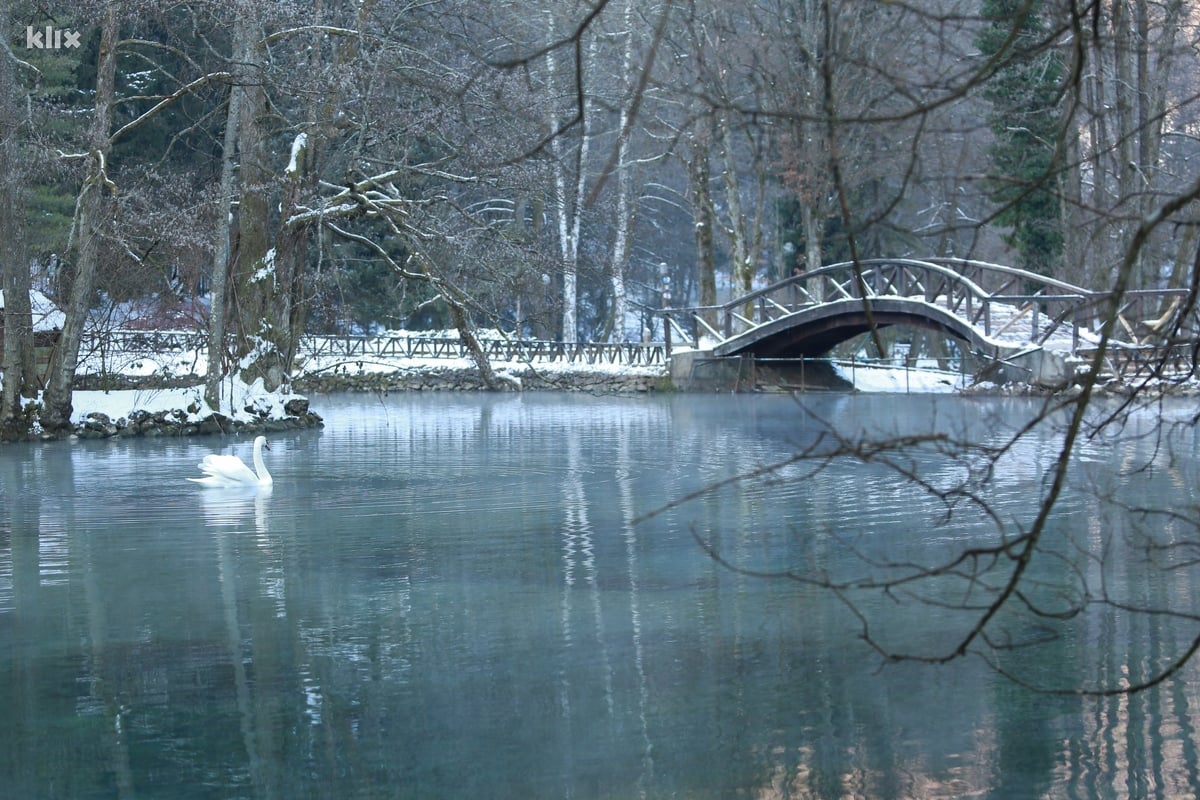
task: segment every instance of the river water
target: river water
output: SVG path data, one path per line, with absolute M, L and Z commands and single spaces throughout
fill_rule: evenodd
M 244 494 L 207 490 L 185 481 L 211 449 L 249 456 L 249 440 L 200 438 L 5 445 L 0 455 L 0 796 L 7 798 L 711 798 L 1190 797 L 1197 793 L 1200 676 L 1194 666 L 1135 696 L 1070 694 L 1140 682 L 1184 652 L 1197 634 L 1197 436 L 1186 406 L 1134 413 L 1117 431 L 1085 438 L 1020 592 L 976 638 L 969 635 L 1012 562 L 964 557 L 951 570 L 928 571 L 969 550 L 1017 542 L 1033 522 L 1061 436 L 1055 425 L 1041 425 L 1004 452 L 959 447 L 961 441 L 998 447 L 1041 406 L 1036 400 L 903 396 L 683 396 L 473 395 L 317 396 L 326 428 L 271 437 L 272 491 Z M 942 438 L 914 449 L 870 451 L 868 442 L 933 433 Z M 801 453 L 811 456 L 745 480 L 729 480 Z M 968 638 L 967 656 L 947 659 Z

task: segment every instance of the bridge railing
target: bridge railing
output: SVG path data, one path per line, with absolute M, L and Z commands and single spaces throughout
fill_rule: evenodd
M 838 300 L 857 300 L 886 297 L 919 300 L 953 313 L 989 337 L 1013 342 L 1045 344 L 1053 338 L 1070 340 L 1073 351 L 1093 340 L 1111 311 L 1112 293 L 1091 291 L 1016 268 L 955 259 L 883 259 L 832 265 L 789 278 L 719 305 L 669 309 L 667 317 L 686 321 L 696 341 L 706 336 L 720 342 L 782 317 Z M 1183 303 L 1186 290 L 1148 290 L 1127 292 L 1117 313 L 1114 337 L 1134 344 L 1161 334 L 1178 321 L 1172 315 Z M 1200 324 L 1193 315 L 1180 327 L 1185 337 L 1200 334 Z
M 1182 381 L 1197 377 L 1198 370 L 1196 346 L 1192 343 L 1184 344 L 1160 345 L 1150 344 L 1134 345 L 1115 343 L 1107 351 L 1100 368 L 1100 377 L 1104 380 L 1112 380 L 1129 387 L 1147 381 Z M 1084 348 L 1076 354 L 1090 363 L 1096 352 L 1092 349 Z
M 492 338 L 482 338 L 479 343 L 486 355 L 493 361 L 598 365 L 661 366 L 668 360 L 664 343 L 648 342 L 604 343 Z M 300 338 L 298 355 L 307 358 L 404 360 L 409 359 L 457 359 L 470 357 L 469 351 L 458 337 L 398 335 L 366 336 L 329 336 L 307 335 Z M 205 351 L 207 347 L 207 335 L 199 331 L 138 330 L 108 329 L 86 332 L 81 347 L 82 352 L 131 356 Z
M 993 320 L 993 303 L 1001 298 L 1008 303 L 1023 303 L 1030 306 L 1030 336 L 1035 337 L 1047 323 L 1056 328 L 1068 320 L 1075 325 L 1073 313 L 1079 306 L 1082 295 L 1075 293 L 1051 295 L 1022 291 L 1018 275 L 1004 275 L 990 291 L 947 266 L 908 260 L 877 260 L 854 265 L 847 263 L 827 266 L 787 279 L 717 306 L 691 308 L 684 311 L 696 320 L 697 335 L 705 334 L 722 341 L 755 327 L 794 313 L 835 301 L 891 297 L 913 299 L 933 304 L 959 316 L 989 336 L 998 328 L 1011 322 L 1012 314 Z

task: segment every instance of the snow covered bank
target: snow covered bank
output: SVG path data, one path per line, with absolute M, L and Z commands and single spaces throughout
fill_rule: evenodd
M 309 409 L 309 402 L 304 396 L 283 391 L 267 392 L 261 380 L 248 385 L 237 379 L 228 379 L 222 387 L 222 397 L 230 410 L 224 413 L 216 411 L 204 400 L 202 386 L 173 389 L 139 389 L 76 391 L 73 396 L 73 434 L 83 438 L 101 438 L 113 436 L 181 436 L 214 433 L 245 433 L 278 431 L 322 426 L 323 422 L 320 416 Z M 37 438 L 44 435 L 36 420 L 30 433 Z
M 367 362 L 345 365 L 335 369 L 301 375 L 292 384 L 296 390 L 312 394 L 344 392 L 413 391 L 479 391 L 487 389 L 474 365 L 463 359 L 435 360 L 427 364 L 399 366 Z M 578 365 L 570 366 L 501 362 L 493 365 L 502 390 L 533 391 L 539 390 L 576 391 L 607 394 L 648 392 L 669 388 L 665 369 L 654 367 L 632 367 L 617 365 Z
M 227 380 L 222 390 L 221 414 L 204 402 L 202 386 L 207 361 L 202 350 L 170 346 L 157 348 L 162 352 L 135 352 L 93 349 L 81 362 L 79 390 L 74 393 L 73 434 L 84 437 L 184 435 L 282 430 L 322 425 L 321 417 L 310 410 L 308 396 L 345 392 L 436 391 L 479 391 L 485 388 L 471 359 L 448 357 L 309 355 L 301 359 L 291 385 L 285 391 L 267 392 L 260 381 L 249 385 L 237 380 Z M 523 361 L 495 359 L 492 365 L 504 391 L 580 391 L 601 394 L 654 392 L 674 389 L 666 367 L 604 362 Z M 856 392 L 948 393 L 966 391 L 967 376 L 956 373 L 873 364 L 833 362 L 828 369 Z M 761 383 L 738 381 L 740 391 L 803 391 L 764 368 Z M 44 435 L 34 423 L 31 435 Z

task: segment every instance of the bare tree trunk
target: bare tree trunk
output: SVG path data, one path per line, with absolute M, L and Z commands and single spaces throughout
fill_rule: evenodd
M 272 318 L 272 299 L 280 287 L 275 249 L 271 247 L 271 192 L 273 177 L 269 163 L 265 126 L 268 113 L 264 56 L 254 40 L 256 20 L 249 18 L 249 3 L 244 14 L 239 17 L 239 25 L 247 25 L 249 45 L 239 58 L 245 70 L 244 95 L 239 109 L 238 130 L 238 167 L 240 174 L 239 199 L 233 253 L 232 286 L 240 377 L 248 383 L 261 377 L 270 391 L 279 386 L 283 378 L 277 338 L 279 334 Z
M 1172 116 L 1166 104 L 1179 48 L 1177 44 L 1187 6 L 1180 0 L 1172 0 L 1154 7 L 1146 0 L 1125 0 L 1102 5 L 1107 25 L 1089 45 L 1090 62 L 1083 92 L 1091 115 L 1089 125 L 1092 195 L 1088 207 L 1098 210 L 1088 238 L 1094 262 L 1106 266 L 1085 285 L 1103 285 L 1114 281 L 1122 255 L 1142 221 L 1155 207 L 1158 193 L 1165 189 L 1160 157 L 1164 125 Z M 1160 277 L 1158 266 L 1172 258 L 1171 244 L 1160 239 L 1137 251 L 1132 288 L 1157 288 Z
M 1099 40 L 1094 40 L 1089 54 L 1095 64 L 1094 73 L 1084 78 L 1084 89 L 1087 105 L 1091 110 L 1088 133 L 1091 140 L 1089 165 L 1092 176 L 1090 201 L 1085 206 L 1092 209 L 1111 209 L 1114 203 L 1111 178 L 1109 150 L 1111 140 L 1109 116 L 1105 111 L 1109 104 L 1106 87 L 1111 81 L 1105 80 L 1103 73 L 1106 67 L 1102 45 Z M 1087 237 L 1091 243 L 1091 262 L 1081 285 L 1088 286 L 1102 286 L 1110 284 L 1119 261 L 1118 244 L 1108 229 L 1108 223 L 1100 216 L 1093 214 Z
M 724 164 L 723 174 L 725 186 L 725 197 L 728 210 L 728 220 L 726 229 L 731 242 L 733 263 L 733 281 L 736 292 L 747 293 L 753 289 L 754 270 L 745 228 L 745 219 L 742 206 L 736 156 L 734 147 L 732 125 L 728 115 L 732 112 L 725 111 L 720 115 L 718 123 L 721 135 L 722 157 Z
M 814 203 L 805 202 L 801 209 L 801 215 L 805 238 L 805 260 L 807 268 L 819 268 L 823 263 L 823 236 L 824 232 L 822 227 L 823 219 L 818 215 Z
M 1089 243 L 1084 229 L 1079 218 L 1083 200 L 1083 152 L 1076 137 L 1066 148 L 1068 164 L 1060 180 L 1064 202 L 1060 204 L 1061 223 L 1063 232 L 1063 259 L 1064 279 L 1080 286 L 1091 286 L 1088 264 L 1090 258 Z
M 554 136 L 551 143 L 551 151 L 554 155 L 554 208 L 556 220 L 563 281 L 561 319 L 563 342 L 575 342 L 578 336 L 577 305 L 577 282 L 582 221 L 592 134 L 591 118 L 592 106 L 589 94 L 583 97 L 582 118 L 579 125 L 579 140 L 572 153 L 566 136 Z M 558 96 L 559 65 L 557 51 L 547 54 L 548 83 L 552 96 Z M 594 60 L 597 48 L 597 37 L 592 37 L 582 67 L 584 68 Z M 548 39 L 552 41 L 557 37 L 556 18 L 553 11 L 548 11 Z M 560 125 L 556 108 L 551 107 L 548 123 L 551 132 L 557 131 Z M 578 75 L 574 79 L 581 82 L 584 76 Z
M 1150 41 L 1150 18 L 1152 14 L 1147 0 L 1137 0 L 1137 20 L 1138 62 L 1137 66 L 1139 111 L 1138 118 L 1138 142 L 1139 176 L 1150 191 L 1139 191 L 1140 206 L 1137 219 L 1143 220 L 1155 210 L 1156 189 L 1162 188 L 1162 168 L 1160 156 L 1167 112 L 1168 91 L 1178 49 L 1176 43 L 1185 9 L 1182 0 L 1172 0 L 1166 4 L 1158 30 L 1158 40 L 1152 52 Z M 1142 288 L 1159 289 L 1162 281 L 1159 265 L 1174 257 L 1167 242 L 1163 251 L 1151 250 L 1143 262 L 1150 265 L 1142 279 Z
M 89 173 L 81 189 L 74 226 L 76 241 L 76 256 L 62 334 L 52 361 L 43 398 L 42 427 L 49 432 L 60 433 L 71 429 L 73 385 L 83 331 L 92 297 L 107 206 L 106 192 L 111 193 L 115 188 L 107 176 L 107 159 L 110 148 L 110 131 L 114 93 L 120 0 L 111 0 L 105 4 L 99 46 L 94 110 L 89 132 Z
M 306 302 L 304 286 L 309 244 L 309 225 L 282 226 L 277 239 L 276 277 L 278 287 L 270 305 L 271 311 L 270 317 L 275 330 L 275 341 L 279 356 L 280 380 L 286 379 L 294 359 L 304 324 Z M 289 166 L 285 172 L 280 206 L 285 214 L 299 206 L 309 181 L 314 174 L 311 167 L 312 142 L 306 133 L 300 133 L 294 138 Z
M 711 307 L 717 304 L 716 277 L 713 228 L 716 223 L 710 184 L 710 158 L 709 139 L 710 125 L 707 119 L 703 118 L 695 124 L 692 137 L 692 157 L 688 164 L 693 211 L 695 219 L 694 225 L 699 291 L 699 302 L 701 306 Z M 717 325 L 717 314 L 714 308 L 701 312 L 702 319 L 711 326 Z
M 452 321 L 480 374 L 480 378 L 488 389 L 497 389 L 498 379 L 487 355 L 475 334 L 470 318 L 470 313 L 458 291 L 443 280 L 435 271 L 429 260 L 419 251 L 415 251 L 414 256 L 420 265 L 422 272 L 431 285 L 439 294 L 446 305 Z
M 244 92 L 241 65 L 251 43 L 247 26 L 240 22 L 234 32 L 233 59 L 234 79 L 230 88 L 223 142 L 219 201 L 221 206 L 217 221 L 215 257 L 210 288 L 211 304 L 208 329 L 208 361 L 205 388 L 205 398 L 210 407 L 216 410 L 220 409 L 220 385 L 223 378 L 228 302 L 227 294 L 232 265 L 232 236 L 233 202 L 236 189 L 236 166 L 240 109 Z
M 282 225 L 276 238 L 278 290 L 271 306 L 281 373 L 284 379 L 291 370 L 307 321 L 309 306 L 308 288 L 309 249 L 313 223 L 306 221 L 300 224 Z M 345 82 L 335 80 L 322 96 L 314 93 L 307 107 L 307 118 L 300 133 L 294 137 L 288 165 L 284 172 L 280 203 L 281 216 L 285 219 L 299 208 L 307 197 L 316 192 L 321 164 L 336 134 L 336 119 L 341 110 L 346 86 Z M 360 0 L 355 24 L 360 35 L 341 38 L 333 68 L 338 74 L 351 69 L 355 61 L 364 57 L 359 45 L 364 31 L 369 31 L 370 21 L 378 0 Z M 310 40 L 308 69 L 315 75 L 322 71 L 322 33 L 313 33 Z
M 633 212 L 631 194 L 632 177 L 625 161 L 629 144 L 623 140 L 618 147 L 619 157 L 618 191 L 613 249 L 610 280 L 612 296 L 610 341 L 617 342 L 623 341 L 625 337 L 625 324 L 628 311 L 625 276 L 629 259 L 633 220 Z
M 627 85 L 619 117 L 616 162 L 618 192 L 614 228 L 614 237 L 610 281 L 612 296 L 610 341 L 619 342 L 625 340 L 625 328 L 628 306 L 625 278 L 628 266 L 635 209 L 633 198 L 633 178 L 630 160 L 631 118 L 635 77 L 634 72 L 635 38 L 634 0 L 627 0 L 624 13 L 625 47 L 621 74 Z
M 22 398 L 35 396 L 34 344 L 30 300 L 30 274 L 25 250 L 24 193 L 20 146 L 25 134 L 25 121 L 17 80 L 15 59 L 0 52 L 0 194 L 8 200 L 0 214 L 0 268 L 3 274 L 2 288 L 4 315 L 3 381 L 0 403 L 0 439 L 19 438 L 27 433 L 22 412 Z M 9 28 L 8 5 L 0 5 L 0 35 L 8 39 Z
M 1114 2 L 1111 6 L 1113 13 L 1114 58 L 1115 74 L 1113 82 L 1117 124 L 1117 137 L 1114 151 L 1118 156 L 1115 168 L 1117 179 L 1117 197 L 1132 198 L 1137 196 L 1140 180 L 1135 127 L 1138 116 L 1138 86 L 1135 82 L 1136 45 L 1133 40 L 1131 9 L 1125 2 Z M 1133 218 L 1134 208 L 1125 210 L 1117 222 L 1119 234 L 1117 240 L 1122 250 L 1138 226 L 1138 220 Z M 1140 288 L 1144 250 L 1139 250 L 1132 274 L 1133 283 L 1131 289 Z M 1119 260 L 1114 259 L 1112 280 L 1116 280 Z

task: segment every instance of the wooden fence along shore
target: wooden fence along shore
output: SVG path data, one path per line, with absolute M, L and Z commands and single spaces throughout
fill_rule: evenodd
M 665 368 L 668 359 L 664 343 L 604 343 L 486 338 L 479 341 L 488 358 L 498 362 L 555 363 L 578 365 L 620 365 L 638 367 L 659 366 Z M 305 358 L 329 357 L 348 359 L 453 359 L 470 358 L 466 347 L 457 336 L 382 335 L 376 336 L 313 336 L 301 337 L 298 355 Z M 117 329 L 91 332 L 85 335 L 81 352 L 135 354 L 179 353 L 204 350 L 207 346 L 206 334 L 196 331 L 128 330 Z
M 667 344 L 661 343 L 571 343 L 541 340 L 484 339 L 480 343 L 489 358 L 496 362 L 589 366 L 606 365 L 668 368 Z M 306 336 L 300 341 L 299 355 L 304 359 L 321 358 L 353 360 L 379 359 L 383 360 L 414 359 L 448 360 L 470 358 L 467 349 L 457 337 L 386 336 Z M 1176 345 L 1165 350 L 1160 346 L 1113 342 L 1102 369 L 1106 380 L 1129 383 L 1156 377 L 1176 380 L 1192 376 L 1196 354 L 1194 345 Z M 203 352 L 207 344 L 206 336 L 201 332 L 152 330 L 110 330 L 86 334 L 81 351 L 85 353 L 110 353 L 115 363 L 133 356 L 169 353 Z M 1086 362 L 1091 353 L 1082 348 L 1077 355 Z
M 874 259 L 855 264 L 833 264 L 784 280 L 717 307 L 661 308 L 665 342 L 631 343 L 566 342 L 509 338 L 500 333 L 478 339 L 487 357 L 495 363 L 668 368 L 674 339 L 699 349 L 701 336 L 732 352 L 715 352 L 719 356 L 736 356 L 742 339 L 783 322 L 794 326 L 839 304 L 856 309 L 859 302 L 903 302 L 915 314 L 949 314 L 966 325 L 965 334 L 1013 348 L 1041 347 L 1072 358 L 1082 368 L 1094 358 L 1096 337 L 1106 315 L 1113 313 L 1109 293 L 1090 291 L 1012 267 L 951 259 Z M 1145 380 L 1191 380 L 1195 375 L 1200 319 L 1180 310 L 1188 305 L 1185 290 L 1128 291 L 1115 314 L 1119 323 L 1101 364 L 1102 380 L 1129 383 Z M 299 343 L 298 362 L 467 359 L 471 355 L 458 336 L 399 333 L 368 336 L 304 336 Z M 80 354 L 96 356 L 102 365 L 132 357 L 205 352 L 208 338 L 202 330 L 99 330 L 86 334 Z M 751 355 L 753 342 L 744 346 Z

